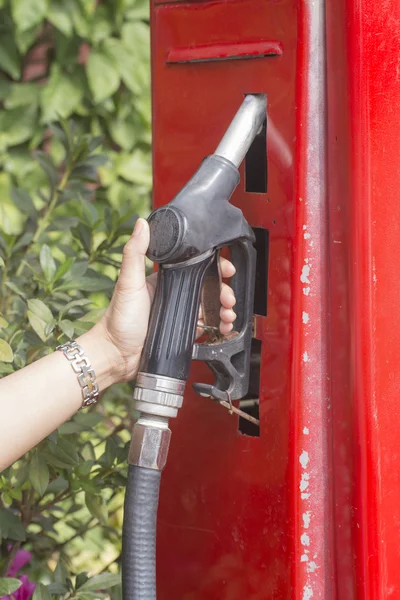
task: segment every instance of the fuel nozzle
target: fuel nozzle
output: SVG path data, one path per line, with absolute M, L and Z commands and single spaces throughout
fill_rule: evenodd
M 147 416 L 165 419 L 176 416 L 181 406 L 190 364 L 193 357 L 193 347 L 202 281 L 207 271 L 217 259 L 216 249 L 240 239 L 253 240 L 253 235 L 240 210 L 228 203 L 239 181 L 238 168 L 257 134 L 261 130 L 266 117 L 266 95 L 260 94 L 246 96 L 214 153 L 205 159 L 197 172 L 171 203 L 156 210 L 149 217 L 150 235 L 149 258 L 161 265 L 156 296 L 151 316 L 149 329 L 134 393 L 136 409 L 141 412 L 146 420 Z M 132 445 L 138 447 L 138 437 L 154 451 L 155 446 L 164 448 L 165 443 L 157 440 L 165 439 L 165 435 L 142 436 L 142 424 L 134 427 Z M 137 451 L 130 454 L 130 460 L 136 460 Z M 145 426 L 157 429 L 158 425 L 154 422 Z

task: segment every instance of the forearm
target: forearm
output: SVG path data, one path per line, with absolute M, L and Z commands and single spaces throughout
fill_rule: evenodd
M 0 472 L 11 464 L 72 416 L 82 406 L 82 393 L 76 374 L 62 352 L 57 351 L 0 380 Z M 104 337 L 100 326 L 97 326 L 75 340 L 81 345 L 95 372 L 98 386 L 100 392 L 121 379 L 120 366 L 115 348 Z

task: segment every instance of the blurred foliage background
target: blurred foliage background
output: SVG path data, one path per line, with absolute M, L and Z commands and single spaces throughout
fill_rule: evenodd
M 138 216 L 149 213 L 151 191 L 149 22 L 148 0 L 0 0 L 0 376 L 6 375 L 51 352 L 60 343 L 77 336 L 95 324 L 109 302 L 120 264 L 122 248 Z M 129 434 L 134 418 L 130 407 L 131 389 L 126 383 L 107 390 L 96 408 L 78 414 L 0 476 L 0 597 L 12 594 L 16 600 L 27 600 L 34 593 L 34 599 L 120 597 L 119 572 L 123 495 Z

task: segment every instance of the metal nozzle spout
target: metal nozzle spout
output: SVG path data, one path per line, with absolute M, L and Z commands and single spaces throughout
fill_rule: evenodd
M 266 118 L 266 110 L 267 102 L 265 94 L 252 94 L 246 96 L 243 102 L 223 137 L 214 154 L 225 158 L 231 162 L 237 167 L 239 167 L 254 139 L 259 132 Z

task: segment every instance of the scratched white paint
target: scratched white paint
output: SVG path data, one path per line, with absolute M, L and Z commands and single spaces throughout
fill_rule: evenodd
M 302 453 L 299 458 L 299 461 L 305 470 L 309 462 L 309 455 L 307 451 L 303 450 Z
M 303 235 L 304 239 L 309 239 L 311 238 L 311 234 L 309 232 L 305 232 Z
M 310 292 L 310 287 L 306 287 L 302 289 L 304 290 L 303 291 L 304 295 L 308 296 Z
M 303 432 L 304 435 L 309 435 L 309 429 L 306 427 L 304 427 Z
M 303 283 L 310 283 L 309 277 L 310 273 L 310 266 L 306 264 L 302 266 L 302 272 L 300 277 L 300 281 Z
M 308 529 L 310 524 L 311 518 L 311 513 L 310 511 L 306 511 L 302 516 L 305 530 L 306 529 Z
M 303 473 L 302 476 L 300 483 L 300 491 L 303 492 L 309 487 L 309 476 L 307 473 Z
M 307 571 L 308 573 L 312 573 L 316 571 L 318 567 L 316 563 L 314 561 L 310 561 L 307 566 Z
M 305 492 L 301 493 L 301 498 L 302 500 L 306 500 L 309 499 L 311 494 L 309 493 L 303 493 Z
M 308 585 L 307 584 L 304 588 L 303 592 L 303 596 L 302 600 L 311 600 L 311 599 L 313 596 L 313 592 L 312 588 Z
M 303 324 L 307 324 L 309 321 L 309 316 L 307 312 L 303 311 L 302 314 L 302 320 Z
M 303 360 L 304 362 L 308 362 L 309 361 L 309 357 L 307 352 L 304 352 L 303 355 Z
M 301 539 L 301 544 L 304 546 L 309 546 L 310 544 L 310 537 L 305 533 L 304 532 L 301 536 L 300 541 Z

